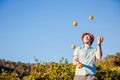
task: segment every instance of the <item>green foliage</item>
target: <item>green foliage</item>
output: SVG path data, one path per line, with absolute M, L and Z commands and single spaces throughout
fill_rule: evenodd
M 46 62 L 40 63 L 36 57 L 34 57 L 36 62 L 36 64 L 26 64 L 19 62 L 9 62 L 11 61 L 6 62 L 5 60 L 0 60 L 0 80 L 73 80 L 75 72 L 75 66 L 70 63 L 68 63 L 67 59 L 61 58 L 58 63 L 54 62 L 48 63 Z M 97 80 L 119 80 L 120 78 L 120 53 L 115 54 L 117 55 L 111 55 L 107 56 L 104 60 L 98 61 L 97 62 L 96 66 L 97 70 L 96 74 Z
M 2 68 L 2 73 L 0 75 L 0 80 L 21 80 L 18 78 L 18 74 L 14 73 L 12 73 L 8 72 L 3 69 Z
M 96 77 L 97 75 L 97 80 L 119 80 L 120 78 L 120 67 L 117 67 L 113 68 L 105 69 L 97 70 L 96 74 L 97 73 L 97 74 Z M 99 67 L 100 67 L 100 66 L 99 65 Z
M 65 62 L 63 64 L 64 58 L 63 58 L 58 62 L 60 63 L 54 63 L 56 62 L 50 63 L 45 63 L 47 62 L 41 63 L 43 64 L 37 63 L 37 64 L 33 66 L 33 70 L 31 74 L 27 77 L 25 77 L 29 80 L 73 80 L 73 79 L 75 72 L 75 66 L 71 65 L 73 64 L 69 64 L 65 63 L 67 62 L 65 58 Z
M 120 78 L 120 53 L 116 53 L 116 55 L 108 55 L 104 60 L 97 62 L 97 66 L 96 64 L 97 69 L 96 76 L 97 76 L 97 80 L 119 80 Z

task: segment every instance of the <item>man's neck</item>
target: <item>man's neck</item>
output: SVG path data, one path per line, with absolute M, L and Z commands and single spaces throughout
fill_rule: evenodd
M 84 44 L 86 48 L 87 46 L 87 48 L 90 47 L 90 44 Z

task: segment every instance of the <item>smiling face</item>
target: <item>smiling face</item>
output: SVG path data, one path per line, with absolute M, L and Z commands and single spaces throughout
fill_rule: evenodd
M 87 44 L 92 45 L 92 44 L 94 40 L 94 35 L 88 32 L 84 33 L 83 33 L 81 37 L 82 40 L 84 44 Z
M 83 39 L 83 43 L 86 44 L 91 44 L 91 40 L 92 41 L 90 36 L 87 34 L 85 35 L 84 35 Z

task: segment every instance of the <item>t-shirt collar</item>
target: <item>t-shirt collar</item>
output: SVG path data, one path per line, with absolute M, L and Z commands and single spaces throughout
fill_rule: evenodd
M 81 46 L 84 48 L 91 49 L 92 47 L 91 46 L 87 47 L 85 45 Z

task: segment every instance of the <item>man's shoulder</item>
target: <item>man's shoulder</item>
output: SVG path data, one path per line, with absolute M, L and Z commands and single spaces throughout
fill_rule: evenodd
M 75 50 L 79 50 L 84 47 L 82 46 L 77 46 Z
M 96 51 L 97 49 L 92 47 L 88 48 L 93 51 Z

